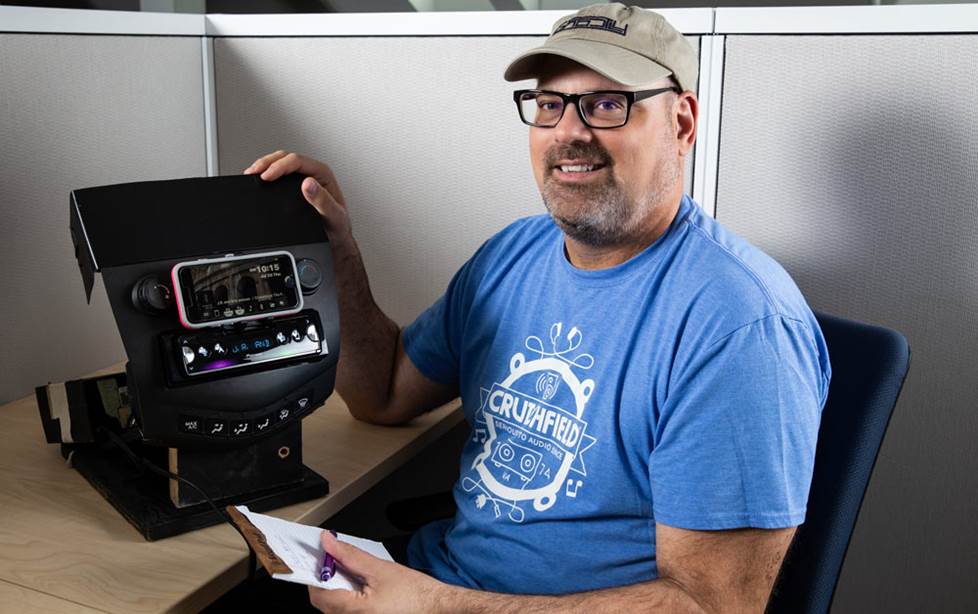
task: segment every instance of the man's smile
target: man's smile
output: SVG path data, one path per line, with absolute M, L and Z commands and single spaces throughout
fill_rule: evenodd
M 590 181 L 596 179 L 609 167 L 605 164 L 596 160 L 576 159 L 566 159 L 560 161 L 552 166 L 552 174 L 558 181 L 572 183 L 577 183 Z

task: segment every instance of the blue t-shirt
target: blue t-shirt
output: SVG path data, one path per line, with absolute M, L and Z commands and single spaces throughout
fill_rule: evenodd
M 447 583 L 513 594 L 562 594 L 656 579 L 656 522 L 687 529 L 776 528 L 796 526 L 804 520 L 821 409 L 827 394 L 830 370 L 826 346 L 813 314 L 788 274 L 773 260 L 708 217 L 685 195 L 673 224 L 654 244 L 621 265 L 601 270 L 578 270 L 565 259 L 562 233 L 547 215 L 520 219 L 487 241 L 453 278 L 444 295 L 403 332 L 405 350 L 418 369 L 433 381 L 458 386 L 472 433 L 461 455 L 461 475 L 452 492 L 459 509 L 453 519 L 429 524 L 418 531 L 409 546 L 409 564 Z

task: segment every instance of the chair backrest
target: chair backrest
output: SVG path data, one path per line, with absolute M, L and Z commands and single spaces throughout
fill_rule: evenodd
M 896 331 L 815 313 L 827 343 L 832 369 L 832 377 L 827 401 L 822 413 L 812 482 L 808 502 L 806 520 L 797 531 L 774 586 L 766 611 L 770 614 L 825 614 L 829 610 L 858 513 L 891 415 L 909 368 L 910 349 L 905 337 Z

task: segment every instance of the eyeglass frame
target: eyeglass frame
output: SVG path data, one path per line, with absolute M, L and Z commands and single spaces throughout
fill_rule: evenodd
M 669 91 L 682 93 L 681 87 L 673 86 L 655 89 L 635 91 L 615 90 L 600 90 L 570 94 L 550 90 L 532 89 L 515 90 L 513 96 L 521 121 L 528 126 L 540 128 L 555 128 L 560 122 L 569 104 L 573 103 L 583 124 L 592 129 L 617 129 L 627 124 L 632 106 L 637 102 L 644 100 Z M 624 120 L 621 124 L 614 126 L 593 126 L 586 117 L 579 103 L 580 98 L 594 94 L 616 94 L 623 95 L 626 100 L 626 111 Z M 519 98 L 526 93 L 541 94 L 549 94 L 561 98 L 563 106 L 560 115 L 553 125 L 541 125 L 533 123 L 524 118 Z

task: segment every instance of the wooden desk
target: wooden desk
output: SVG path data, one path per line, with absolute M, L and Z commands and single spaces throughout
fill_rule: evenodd
M 241 537 L 227 524 L 149 543 L 75 471 L 66 466 L 58 446 L 46 443 L 33 396 L 0 406 L 0 612 L 48 611 L 53 612 L 105 611 L 120 612 L 198 611 L 247 577 L 247 549 Z M 403 427 L 374 426 L 354 420 L 337 394 L 303 421 L 303 454 L 305 463 L 330 481 L 330 495 L 266 513 L 311 525 L 319 525 L 464 419 L 457 400 Z M 103 372 L 119 371 L 119 366 Z

